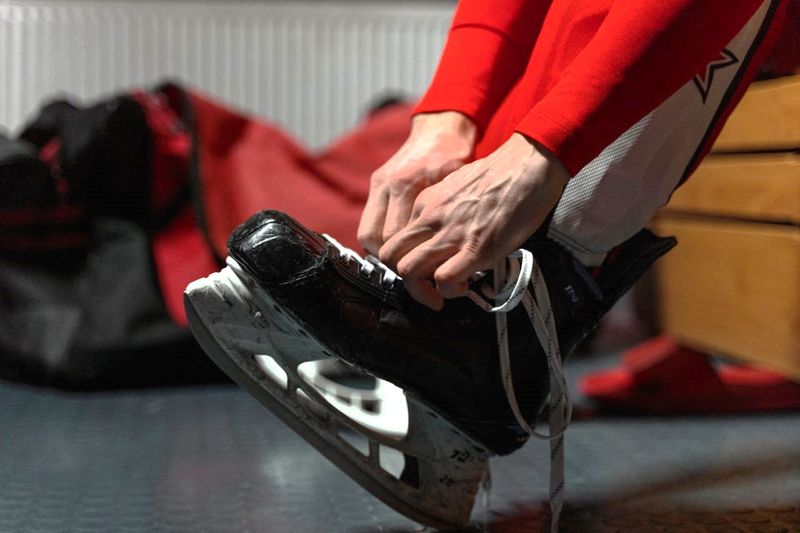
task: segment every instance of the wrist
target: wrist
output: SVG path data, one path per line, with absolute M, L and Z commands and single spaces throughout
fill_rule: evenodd
M 556 181 L 566 184 L 572 176 L 557 156 L 543 145 L 534 139 L 520 132 L 514 132 L 509 142 L 525 143 L 532 151 L 530 157 L 543 160 L 539 162 L 546 166 L 547 170 L 546 175 Z
M 424 113 L 417 114 L 412 117 L 412 133 L 431 132 L 449 135 L 462 139 L 470 144 L 470 146 L 474 145 L 475 140 L 477 133 L 477 127 L 473 120 L 461 113 L 456 111 L 440 111 L 442 112 Z

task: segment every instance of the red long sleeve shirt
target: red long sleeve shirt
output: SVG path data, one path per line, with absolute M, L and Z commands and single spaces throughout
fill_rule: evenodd
M 484 134 L 475 154 L 479 157 L 493 150 L 515 130 L 537 141 L 555 154 L 573 175 L 620 135 L 707 66 L 753 15 L 765 0 L 505 0 L 501 3 L 484 0 L 463 0 L 457 8 L 444 52 L 431 85 L 415 111 L 419 113 L 456 109 L 473 119 Z

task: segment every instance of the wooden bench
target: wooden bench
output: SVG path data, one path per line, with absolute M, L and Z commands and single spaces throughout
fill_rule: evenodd
M 663 329 L 685 345 L 777 370 L 794 379 L 800 380 L 800 76 L 754 83 L 730 118 L 710 154 L 687 183 L 676 191 L 669 203 L 651 224 L 657 233 L 677 236 L 679 246 L 661 260 L 654 269 L 659 320 Z

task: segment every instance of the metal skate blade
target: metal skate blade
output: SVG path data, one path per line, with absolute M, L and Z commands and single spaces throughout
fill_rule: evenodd
M 324 400 L 352 422 L 375 433 L 393 440 L 400 440 L 408 434 L 408 407 L 403 390 L 388 382 L 363 373 L 334 358 L 304 362 L 297 367 L 297 372 L 301 379 L 315 390 Z M 361 378 L 362 386 L 353 387 L 336 380 L 337 373 L 340 377 L 345 369 L 349 377 Z
M 330 391 L 313 381 L 313 373 L 303 369 L 303 364 L 317 360 L 327 350 L 305 333 L 288 334 L 295 326 L 285 311 L 278 311 L 268 294 L 244 280 L 230 267 L 217 274 L 187 288 L 185 303 L 192 331 L 208 355 L 234 380 L 364 488 L 396 510 L 421 523 L 437 528 L 460 527 L 468 523 L 474 500 L 487 466 L 487 453 L 446 420 L 411 396 L 407 398 L 405 431 L 382 431 L 385 427 L 351 416 L 332 402 Z

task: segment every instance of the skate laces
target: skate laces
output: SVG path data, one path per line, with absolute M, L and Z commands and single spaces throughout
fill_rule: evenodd
M 564 435 L 572 417 L 572 407 L 567 386 L 551 303 L 542 271 L 530 251 L 519 249 L 511 254 L 495 271 L 494 288 L 484 286 L 480 294 L 472 290 L 468 291 L 468 297 L 485 311 L 495 313 L 501 374 L 506 396 L 517 423 L 528 433 L 538 438 L 550 441 L 550 483 L 549 498 L 551 510 L 551 532 L 557 531 L 560 513 L 563 507 L 563 497 L 565 481 L 564 470 Z M 510 365 L 510 354 L 506 313 L 515 308 L 521 301 L 539 341 L 545 352 L 548 367 L 550 387 L 550 399 L 547 407 L 549 434 L 539 432 L 525 420 L 515 394 Z
M 322 237 L 330 243 L 340 258 L 343 258 L 345 262 L 357 265 L 359 273 L 366 278 L 372 279 L 372 274 L 376 271 L 380 273 L 379 282 L 383 287 L 387 288 L 392 286 L 399 276 L 386 265 L 381 262 L 377 257 L 370 255 L 363 259 L 358 253 L 351 249 L 346 247 L 340 243 L 334 238 L 327 234 L 322 234 Z

